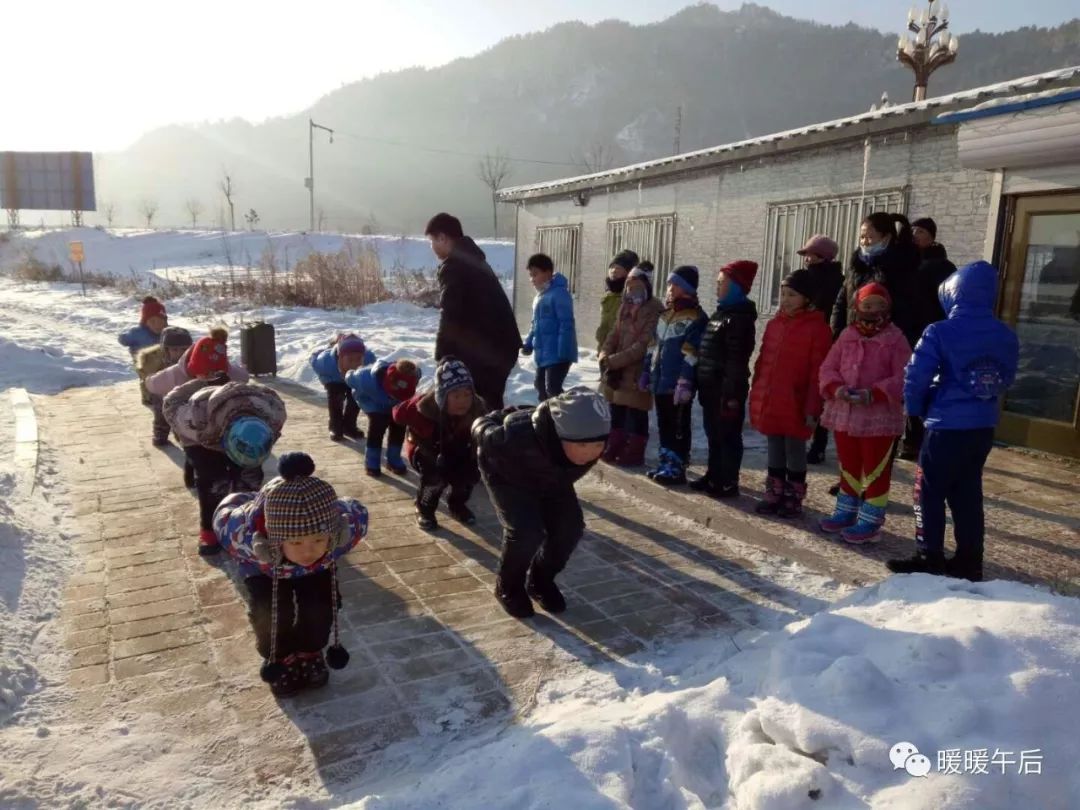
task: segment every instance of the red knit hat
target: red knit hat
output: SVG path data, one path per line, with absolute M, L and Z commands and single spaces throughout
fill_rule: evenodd
M 737 260 L 723 266 L 720 270 L 720 273 L 724 274 L 737 284 L 747 293 L 751 291 L 756 274 L 758 270 L 758 263 L 748 260 Z
M 146 296 L 142 302 L 140 316 L 140 324 L 144 326 L 151 317 L 158 316 L 166 318 L 166 310 L 163 304 L 156 298 L 152 296 Z
M 855 296 L 856 307 L 867 299 L 873 297 L 879 297 L 883 299 L 891 311 L 892 305 L 892 298 L 887 288 L 880 283 L 874 282 L 863 286 L 858 289 Z
M 211 376 L 228 372 L 227 348 L 225 343 L 207 335 L 195 342 L 191 350 L 187 364 L 187 372 L 191 377 Z
M 393 398 L 402 401 L 411 398 L 415 393 L 420 376 L 419 370 L 413 362 L 406 360 L 399 360 L 387 368 L 383 380 L 383 388 L 386 393 Z

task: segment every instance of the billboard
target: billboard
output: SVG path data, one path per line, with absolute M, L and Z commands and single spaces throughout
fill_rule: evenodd
M 0 152 L 0 208 L 11 211 L 26 210 L 94 211 L 96 208 L 92 154 L 87 152 Z

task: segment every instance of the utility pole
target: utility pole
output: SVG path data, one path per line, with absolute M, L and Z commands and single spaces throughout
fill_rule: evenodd
M 315 203 L 314 180 L 314 133 L 315 129 L 320 129 L 329 133 L 329 142 L 333 144 L 333 130 L 327 127 L 317 124 L 309 117 L 309 175 L 305 180 L 305 184 L 309 191 L 310 232 L 315 232 Z
M 680 104 L 677 109 L 675 126 L 674 143 L 674 149 L 673 154 L 676 155 L 680 154 L 681 150 L 681 140 L 682 120 L 683 108 Z

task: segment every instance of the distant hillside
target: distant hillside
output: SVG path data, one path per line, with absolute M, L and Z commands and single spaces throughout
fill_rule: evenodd
M 358 231 L 373 217 L 376 231 L 416 233 L 430 214 L 443 208 L 460 214 L 473 234 L 491 235 L 490 195 L 476 176 L 474 158 L 420 151 L 386 143 L 396 141 L 454 152 L 483 153 L 500 149 L 516 157 L 568 162 L 601 144 L 614 166 L 672 153 L 677 107 L 683 107 L 681 146 L 688 150 L 865 111 L 886 91 L 895 103 L 910 99 L 912 74 L 895 60 L 896 36 L 853 26 L 833 27 L 788 18 L 751 3 L 732 13 L 702 3 L 653 25 L 563 23 L 541 33 L 511 38 L 483 53 L 432 70 L 410 69 L 351 84 L 320 99 L 307 112 L 255 126 L 241 121 L 194 127 L 168 127 L 151 132 L 123 153 L 98 156 L 99 198 L 114 201 L 121 210 L 117 223 L 137 224 L 137 201 L 149 196 L 161 204 L 155 223 L 184 224 L 184 200 L 197 197 L 206 208 L 202 220 L 217 223 L 223 201 L 216 188 L 222 165 L 230 168 L 237 186 L 237 225 L 243 227 L 241 212 L 256 208 L 263 228 L 299 228 L 307 226 L 308 117 L 339 131 L 331 145 L 323 134 L 316 146 L 317 190 L 327 229 Z M 1080 63 L 1080 19 L 1052 29 L 1025 28 L 1002 34 L 963 35 L 959 60 L 933 75 L 931 93 L 941 94 Z M 580 167 L 516 163 L 509 182 L 527 182 L 579 173 Z

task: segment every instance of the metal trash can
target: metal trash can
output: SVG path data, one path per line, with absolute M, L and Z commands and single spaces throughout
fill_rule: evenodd
M 252 376 L 269 375 L 276 376 L 277 370 L 275 332 L 273 324 L 261 322 L 241 325 L 240 333 L 241 362 Z

